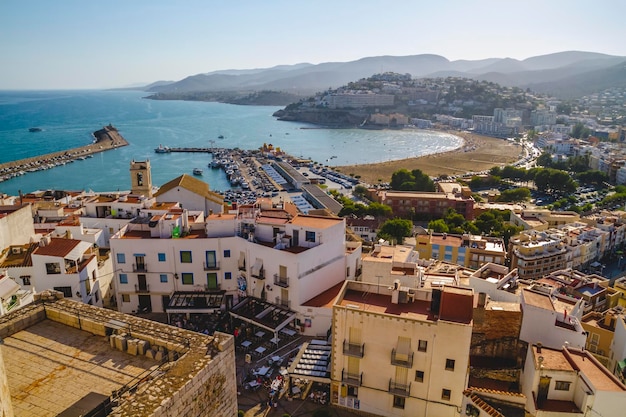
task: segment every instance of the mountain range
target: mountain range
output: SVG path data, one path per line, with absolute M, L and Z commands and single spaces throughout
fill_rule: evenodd
M 223 70 L 189 76 L 181 80 L 173 82 L 158 81 L 142 88 L 146 91 L 167 95 L 192 92 L 261 91 L 273 90 L 305 95 L 344 85 L 350 82 L 369 77 L 377 73 L 392 72 L 404 74 L 409 73 L 413 78 L 462 77 L 493 82 L 506 86 L 523 88 L 565 99 L 573 98 L 603 90 L 612 87 L 626 87 L 626 57 L 592 52 L 566 51 L 518 60 L 510 58 L 493 58 L 478 60 L 459 60 L 451 61 L 441 55 L 427 54 L 407 56 L 383 56 L 369 57 L 347 62 L 332 62 L 316 64 L 304 63 L 292 65 L 281 65 L 269 68 L 240 70 Z

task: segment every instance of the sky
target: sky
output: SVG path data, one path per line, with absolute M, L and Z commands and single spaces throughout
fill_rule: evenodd
M 580 0 L 527 0 L 523 1 L 461 0 L 424 1 L 416 0 L 150 0 L 0 0 L 0 90 L 39 89 L 97 89 L 144 85 L 161 80 L 177 81 L 191 75 L 226 69 L 268 68 L 277 65 L 302 63 L 347 62 L 370 56 L 436 54 L 453 61 L 461 59 L 508 58 L 520 59 L 563 51 L 576 50 L 626 56 L 626 26 L 621 21 L 626 14 L 626 2 L 619 0 L 586 1 Z

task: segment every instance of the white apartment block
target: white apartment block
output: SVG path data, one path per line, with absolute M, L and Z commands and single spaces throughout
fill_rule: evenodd
M 376 94 L 372 92 L 356 92 L 354 93 L 340 93 L 327 95 L 324 99 L 328 104 L 328 108 L 358 108 L 378 106 L 393 106 L 395 97 L 393 94 Z
M 473 293 L 471 289 L 444 286 L 428 291 L 403 286 L 396 282 L 392 287 L 371 283 L 347 281 L 333 306 L 331 393 L 331 400 L 334 405 L 382 416 L 458 416 L 468 379 L 470 342 L 472 333 Z
M 360 245 L 350 245 L 345 242 L 345 221 L 341 218 L 301 215 L 268 206 L 241 206 L 234 211 L 209 215 L 205 220 L 200 214 L 193 216 L 187 210 L 175 209 L 148 218 L 138 217 L 120 230 L 111 240 L 111 248 L 114 265 L 119 310 L 123 312 L 146 310 L 157 312 L 170 312 L 176 310 L 169 302 L 178 294 L 192 292 L 223 295 L 214 308 L 219 308 L 222 303 L 229 309 L 248 296 L 277 305 L 296 314 L 295 318 L 303 322 L 308 318 L 304 333 L 315 335 L 325 333 L 330 326 L 329 319 L 315 320 L 307 315 L 303 303 L 346 279 L 355 279 L 361 252 Z

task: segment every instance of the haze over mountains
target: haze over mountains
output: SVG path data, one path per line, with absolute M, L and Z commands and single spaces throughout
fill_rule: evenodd
M 281 65 L 266 69 L 225 70 L 193 75 L 176 82 L 159 81 L 144 87 L 145 91 L 160 93 L 207 92 L 218 91 L 253 91 L 272 90 L 285 91 L 303 95 L 310 94 L 330 88 L 337 88 L 350 82 L 384 72 L 409 73 L 415 78 L 425 78 L 454 76 L 494 82 L 506 86 L 514 86 L 552 95 L 564 99 L 577 97 L 612 87 L 626 87 L 626 57 L 590 52 L 567 51 L 519 60 L 508 58 L 492 58 L 480 60 L 461 60 L 451 61 L 442 56 L 431 54 L 404 56 L 386 56 L 368 57 L 348 62 L 332 62 L 317 64 L 302 63 L 293 65 Z

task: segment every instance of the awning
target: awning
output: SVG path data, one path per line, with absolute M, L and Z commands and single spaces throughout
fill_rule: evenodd
M 168 306 L 165 308 L 165 312 L 169 314 L 174 313 L 182 314 L 189 313 L 211 313 L 220 310 L 223 302 L 225 291 L 214 292 L 196 291 L 182 291 L 176 292 L 171 296 Z
M 305 342 L 301 347 L 288 370 L 290 377 L 296 377 L 306 379 L 312 381 L 326 384 L 330 384 L 331 357 L 331 347 L 329 344 L 323 345 L 315 344 L 315 345 Z
M 144 257 L 147 255 L 143 253 L 136 253 L 132 255 L 135 257 Z
M 251 268 L 251 274 L 254 276 L 259 276 L 261 270 L 263 266 L 263 260 L 258 258 L 257 257 L 254 264 Z

